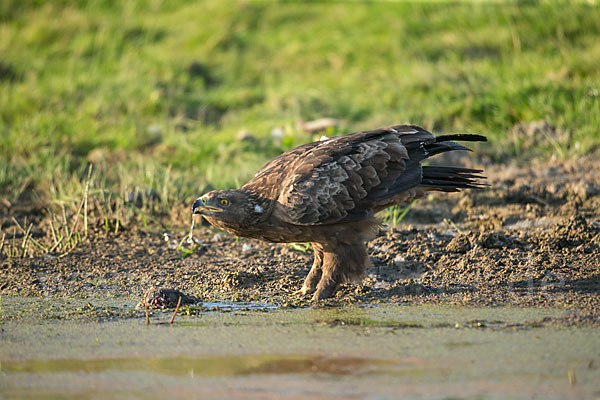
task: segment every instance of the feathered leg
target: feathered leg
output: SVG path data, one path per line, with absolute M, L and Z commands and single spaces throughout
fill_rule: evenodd
M 321 244 L 313 242 L 311 244 L 314 254 L 314 261 L 312 267 L 307 276 L 301 289 L 294 293 L 299 294 L 305 295 L 314 292 L 320 280 L 322 275 L 323 253 L 323 248 Z
M 313 296 L 313 300 L 320 300 L 332 296 L 340 285 L 345 282 L 354 281 L 360 279 L 370 262 L 365 244 L 361 242 L 354 242 L 350 243 L 338 243 L 333 246 L 326 244 L 323 249 L 323 261 L 321 278 L 317 286 L 317 289 Z

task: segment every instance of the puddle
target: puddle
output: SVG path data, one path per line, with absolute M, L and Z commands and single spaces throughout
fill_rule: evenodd
M 66 359 L 7 361 L 2 363 L 0 372 L 5 374 L 18 373 L 53 373 L 74 372 L 95 373 L 111 371 L 143 371 L 178 376 L 187 376 L 191 374 L 195 376 L 213 377 L 218 376 L 234 376 L 264 374 L 280 375 L 289 374 L 316 374 L 351 375 L 369 373 L 380 373 L 389 369 L 396 363 L 390 360 L 374 359 L 351 357 L 330 357 L 299 355 L 260 355 L 230 356 L 158 358 L 120 358 L 98 359 Z
M 0 313 L 3 319 L 23 319 L 27 320 L 40 319 L 46 320 L 83 319 L 89 319 L 93 321 L 128 318 L 138 318 L 143 315 L 144 309 L 136 309 L 136 303 L 128 298 L 77 298 L 71 299 L 47 297 L 31 297 L 1 296 L 5 304 L 0 303 Z M 279 309 L 279 305 L 259 302 L 202 302 L 195 304 L 182 306 L 180 315 L 197 315 L 209 312 L 274 311 Z M 173 309 L 153 309 L 149 311 L 152 315 L 171 314 Z
M 278 309 L 280 307 L 278 305 L 263 303 L 239 302 L 203 302 L 200 307 L 208 311 L 270 311 Z
M 0 332 L 0 398 L 138 398 L 317 399 L 347 398 L 372 399 L 421 398 L 425 399 L 466 398 L 595 398 L 600 388 L 600 335 L 597 328 L 541 326 L 537 321 L 564 316 L 566 311 L 557 309 L 496 307 L 471 308 L 455 306 L 391 305 L 319 309 L 279 309 L 272 305 L 248 303 L 205 303 L 202 308 L 231 312 L 202 312 L 188 316 L 178 316 L 173 325 L 168 324 L 170 312 L 154 313 L 148 327 L 141 312 L 126 318 L 101 319 L 53 318 L 89 304 L 104 313 L 108 306 L 123 310 L 134 306 L 133 301 L 125 299 L 85 299 L 64 301 L 3 296 Z M 29 316 L 48 308 L 43 318 Z

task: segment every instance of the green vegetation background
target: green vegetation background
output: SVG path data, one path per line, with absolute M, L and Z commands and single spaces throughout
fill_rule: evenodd
M 493 143 L 478 148 L 496 159 L 537 156 L 573 157 L 592 150 L 600 143 L 600 8 L 587 2 L 502 1 L 412 2 L 268 2 L 111 0 L 70 1 L 4 0 L 0 3 L 0 198 L 12 203 L 22 200 L 59 202 L 81 197 L 89 163 L 94 162 L 94 179 L 120 196 L 133 189 L 152 187 L 179 201 L 189 201 L 208 187 L 231 187 L 246 182 L 263 163 L 280 152 L 312 139 L 298 127 L 299 122 L 327 116 L 341 120 L 340 125 L 326 133 L 331 135 L 401 123 L 415 123 L 439 132 L 468 132 L 488 135 Z M 529 148 L 513 128 L 518 124 L 542 120 L 556 129 Z M 240 140 L 240 132 L 247 132 L 258 140 Z M 274 129 L 284 133 L 280 139 L 271 136 Z

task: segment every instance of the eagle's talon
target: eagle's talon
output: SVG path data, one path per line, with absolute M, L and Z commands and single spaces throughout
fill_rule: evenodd
M 298 290 L 293 292 L 293 295 L 300 295 L 305 296 L 314 292 L 315 290 L 314 288 L 312 289 L 305 286 L 302 287 L 302 288 Z
M 325 299 L 331 296 L 332 292 L 333 291 L 327 290 L 318 290 L 313 294 L 312 299 L 312 301 L 315 302 L 315 303 Z

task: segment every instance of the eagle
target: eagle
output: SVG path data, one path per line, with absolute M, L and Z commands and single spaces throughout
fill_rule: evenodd
M 463 189 L 480 189 L 487 186 L 481 170 L 450 166 L 422 166 L 423 160 L 441 153 L 457 150 L 471 150 L 456 141 L 487 141 L 485 136 L 469 134 L 435 135 L 417 125 L 399 125 L 381 129 L 359 132 L 328 138 L 299 146 L 276 157 L 261 168 L 250 181 L 237 190 L 213 190 L 196 199 L 192 207 L 194 214 L 201 214 L 212 225 L 238 236 L 279 243 L 310 242 L 314 253 L 314 261 L 301 289 L 296 292 L 305 295 L 312 294 L 315 301 L 332 296 L 342 283 L 359 279 L 370 264 L 366 243 L 376 235 L 382 223 L 376 217 L 377 213 L 393 205 L 405 203 L 424 196 L 429 191 L 457 192 Z

